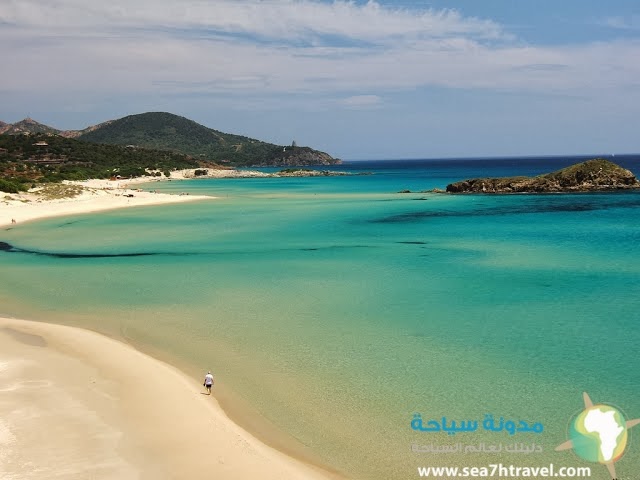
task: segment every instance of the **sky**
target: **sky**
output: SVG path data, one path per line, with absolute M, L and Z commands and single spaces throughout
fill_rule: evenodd
M 240 134 L 279 144 L 308 145 L 344 159 L 446 158 L 524 155 L 556 155 L 640 152 L 640 2 L 636 0 L 433 0 L 429 1 L 209 0 L 0 0 L 0 120 L 12 123 L 28 116 L 59 129 L 78 129 L 110 119 L 148 111 L 169 111 L 224 132 Z

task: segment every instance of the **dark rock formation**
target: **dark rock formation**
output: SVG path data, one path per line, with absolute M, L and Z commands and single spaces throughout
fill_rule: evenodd
M 640 183 L 636 178 L 633 173 L 607 160 L 601 159 L 593 159 L 547 174 L 531 177 L 477 178 L 454 183 L 447 186 L 446 191 L 450 193 L 547 193 L 605 191 L 640 188 Z
M 41 133 L 50 134 L 57 134 L 61 132 L 56 129 L 40 123 L 30 118 L 26 118 L 13 124 L 7 124 L 3 122 L 0 122 L 0 134 L 12 134 L 16 135 L 23 134 L 37 134 Z
M 341 160 L 333 158 L 329 154 L 307 147 L 284 147 L 281 152 L 279 146 L 273 153 L 264 157 L 259 161 L 250 162 L 252 167 L 257 167 L 280 166 L 285 167 L 306 166 L 329 165 L 340 164 Z
M 320 170 L 316 170 L 302 169 L 290 168 L 292 169 L 287 169 L 277 172 L 272 176 L 281 177 L 314 177 L 343 176 L 351 176 L 355 174 L 347 172 L 338 171 Z

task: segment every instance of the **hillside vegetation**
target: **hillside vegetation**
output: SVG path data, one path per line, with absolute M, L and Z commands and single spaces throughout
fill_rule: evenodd
M 81 134 L 78 138 L 85 141 L 110 144 L 127 145 L 179 152 L 202 159 L 242 166 L 307 165 L 340 163 L 327 154 L 307 147 L 283 147 L 243 136 L 225 133 L 206 127 L 186 118 L 163 112 L 150 112 L 125 117 L 102 125 L 92 131 Z
M 171 169 L 196 168 L 202 166 L 216 166 L 213 164 L 201 161 L 185 155 L 172 152 L 147 149 L 129 148 L 117 145 L 95 144 L 49 134 L 38 134 L 34 135 L 0 135 L 0 191 L 12 193 L 29 188 L 33 183 L 56 182 L 63 180 L 80 180 L 92 178 L 108 178 L 118 175 L 125 177 L 146 175 L 146 169 L 157 170 L 168 173 Z
M 336 164 L 341 162 L 326 153 L 315 150 L 309 147 L 281 146 L 239 135 L 225 133 L 206 127 L 186 118 L 165 112 L 150 112 L 108 121 L 79 130 L 59 130 L 28 118 L 13 124 L 0 123 L 0 134 L 52 134 L 93 143 L 126 146 L 175 152 L 193 157 L 197 160 L 241 166 L 299 166 Z
M 452 193 L 538 193 L 577 192 L 619 190 L 640 188 L 640 183 L 632 172 L 604 159 L 593 159 L 564 168 L 554 172 L 533 177 L 477 178 L 454 183 L 447 186 L 446 191 Z

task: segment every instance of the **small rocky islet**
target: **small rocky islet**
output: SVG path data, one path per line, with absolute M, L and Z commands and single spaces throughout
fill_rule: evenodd
M 554 172 L 533 177 L 517 176 L 518 177 L 478 178 L 465 180 L 447 185 L 446 193 L 478 193 L 501 194 L 526 193 L 556 193 L 610 191 L 635 189 L 640 188 L 640 183 L 632 172 L 606 159 L 597 158 L 573 165 Z

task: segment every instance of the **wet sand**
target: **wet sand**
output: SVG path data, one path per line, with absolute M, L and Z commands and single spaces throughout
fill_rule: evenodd
M 315 480 L 335 478 L 332 474 L 288 456 L 264 444 L 230 420 L 220 407 L 214 395 L 208 396 L 201 384 L 169 365 L 152 358 L 119 341 L 79 328 L 0 317 L 0 475 L 1 479 L 154 479 L 208 478 L 229 479 L 306 479 Z

